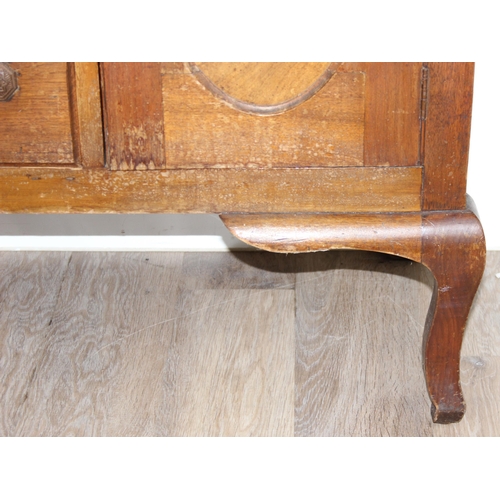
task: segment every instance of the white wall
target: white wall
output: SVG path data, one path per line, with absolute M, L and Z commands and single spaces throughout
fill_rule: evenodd
M 217 216 L 211 215 L 26 215 L 22 214 L 0 215 L 0 249 L 16 249 L 129 250 L 225 250 L 229 248 L 246 248 L 243 244 L 230 235 Z M 500 78 L 500 71 L 497 64 L 493 64 L 485 59 L 476 63 L 473 114 L 469 163 L 468 192 L 475 200 L 483 225 L 489 250 L 500 250 L 500 154 L 498 150 L 500 139 L 500 94 L 497 89 Z
M 491 250 L 500 250 L 500 128 L 499 124 L 500 116 L 500 94 L 497 89 L 500 78 L 499 66 L 486 59 L 477 62 L 475 68 L 473 111 L 467 190 L 476 203 L 486 236 L 487 248 Z

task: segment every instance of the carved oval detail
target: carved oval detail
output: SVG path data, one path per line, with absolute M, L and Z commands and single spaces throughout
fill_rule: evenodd
M 16 72 L 6 63 L 0 63 L 0 101 L 10 101 L 18 89 L 17 76 Z
M 299 105 L 313 96 L 326 84 L 335 73 L 340 63 L 187 63 L 188 69 L 205 88 L 234 108 L 249 113 L 259 115 L 273 115 L 285 112 Z

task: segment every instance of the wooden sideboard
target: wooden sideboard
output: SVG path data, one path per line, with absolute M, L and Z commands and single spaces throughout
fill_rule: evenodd
M 435 422 L 448 423 L 462 419 L 465 409 L 459 378 L 460 350 L 467 317 L 485 266 L 485 244 L 482 229 L 466 190 L 467 167 L 472 100 L 473 64 L 467 63 L 0 63 L 0 211 L 6 213 L 217 213 L 233 234 L 256 247 L 275 252 L 310 252 L 344 248 L 369 250 L 402 256 L 428 266 L 435 278 L 435 288 L 425 328 L 425 374 Z

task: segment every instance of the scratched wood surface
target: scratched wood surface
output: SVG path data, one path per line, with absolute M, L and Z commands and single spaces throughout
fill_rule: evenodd
M 277 436 L 500 436 L 500 341 L 498 336 L 500 279 L 500 252 L 489 252 L 485 275 L 472 309 L 462 353 L 462 385 L 468 409 L 462 422 L 445 426 L 432 424 L 421 361 L 423 325 L 431 294 L 431 274 L 418 264 L 379 254 L 351 251 L 341 251 L 304 255 L 280 255 L 263 252 L 217 253 L 0 253 L 0 417 L 0 436 L 65 436 L 69 435 L 124 436 L 163 435 L 172 436 L 221 435 Z
M 110 171 L 106 169 L 32 168 L 6 168 L 0 168 L 0 212 L 50 213 L 193 213 L 244 212 L 365 212 L 418 211 L 420 207 L 422 168 L 398 168 L 352 167 L 329 169 L 202 169 L 186 172 L 182 170 L 148 171 Z M 342 187 L 347 185 L 351 186 L 347 191 Z
M 226 168 L 255 168 L 327 166 L 363 166 L 363 160 L 365 79 L 363 72 L 335 73 L 314 96 L 284 113 L 270 116 L 259 116 L 234 109 L 201 84 L 188 68 L 180 63 L 163 63 L 162 68 L 163 103 L 167 168 L 181 168 L 186 169 L 211 167 Z M 245 93 L 236 92 L 235 98 L 247 98 Z M 268 99 L 264 91 L 263 104 Z M 243 80 L 241 87 L 247 88 Z M 282 95 L 278 92 L 278 101 Z M 274 78 L 269 84 L 273 86 Z M 255 86 L 260 90 L 263 86 Z
M 70 164 L 74 162 L 70 111 L 68 94 L 67 63 L 13 63 L 9 64 L 18 74 L 19 90 L 9 102 L 0 102 L 0 164 Z

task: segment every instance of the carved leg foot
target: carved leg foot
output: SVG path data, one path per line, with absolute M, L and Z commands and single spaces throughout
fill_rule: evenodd
M 460 351 L 467 317 L 484 270 L 486 252 L 483 232 L 478 219 L 471 210 L 460 212 L 438 212 L 423 214 L 422 263 L 430 269 L 435 278 L 435 287 L 425 327 L 425 373 L 427 385 L 432 404 L 431 413 L 434 422 L 444 424 L 460 421 L 465 411 L 465 405 L 461 389 L 459 376 L 460 362 Z

